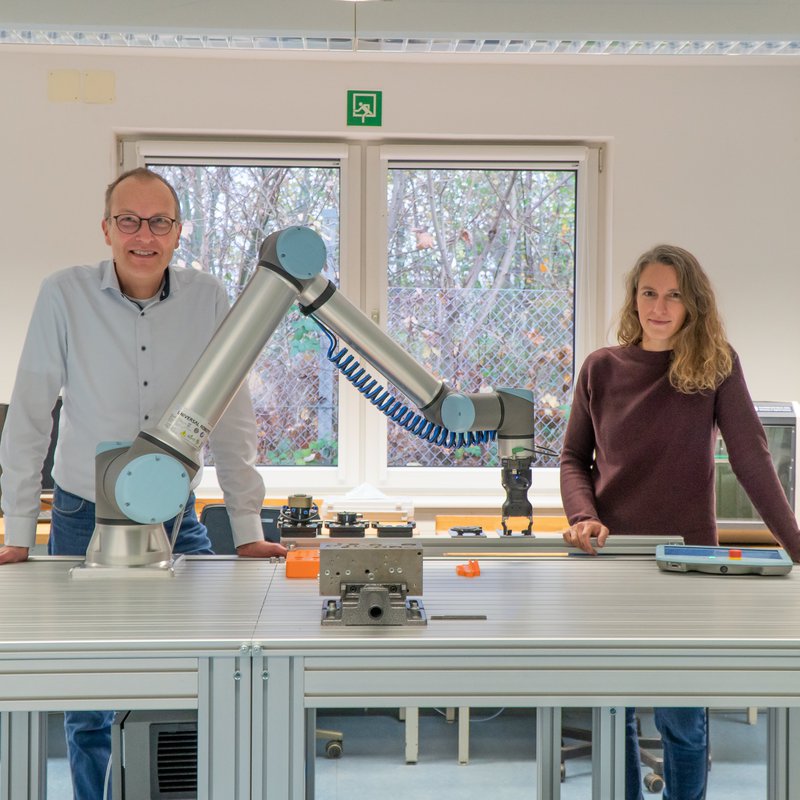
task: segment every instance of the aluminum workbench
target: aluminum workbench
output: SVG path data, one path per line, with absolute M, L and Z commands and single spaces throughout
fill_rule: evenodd
M 207 800 L 241 800 L 250 799 L 250 643 L 276 564 L 270 562 L 206 558 L 189 559 L 174 577 L 77 580 L 69 578 L 69 569 L 79 562 L 65 558 L 42 558 L 0 568 L 0 799 L 44 798 L 44 758 L 39 758 L 47 728 L 41 711 L 85 709 L 197 709 L 201 796 Z
M 800 752 L 800 572 L 781 578 L 717 576 L 660 572 L 651 558 L 536 557 L 481 561 L 481 576 L 473 579 L 458 577 L 452 560 L 425 561 L 423 601 L 431 622 L 425 628 L 327 628 L 319 625 L 321 603 L 314 583 L 287 579 L 278 570 L 255 633 L 254 676 L 264 675 L 262 687 L 254 680 L 253 701 L 254 747 L 263 757 L 261 773 L 254 758 L 253 797 L 304 799 L 313 776 L 304 757 L 316 708 L 370 707 L 495 706 L 537 707 L 537 798 L 558 798 L 560 794 L 560 707 L 594 707 L 593 798 L 623 798 L 624 705 L 689 705 L 770 707 L 768 784 L 769 800 L 800 799 L 800 758 L 788 756 Z M 483 615 L 485 620 L 459 619 Z
M 201 800 L 305 800 L 313 795 L 313 718 L 317 708 L 369 707 L 498 706 L 537 707 L 537 797 L 558 799 L 560 707 L 595 706 L 594 799 L 622 798 L 624 705 L 769 706 L 769 800 L 800 799 L 800 748 L 800 571 L 781 578 L 664 574 L 647 558 L 536 557 L 482 560 L 480 578 L 457 577 L 454 560 L 425 561 L 423 599 L 430 621 L 426 627 L 322 627 L 316 581 L 286 579 L 282 563 L 218 558 L 191 558 L 174 579 L 81 581 L 68 579 L 68 559 L 46 559 L 2 567 L 0 641 L 1 799 L 39 798 L 42 779 L 36 744 L 42 732 L 38 711 L 80 709 L 198 709 Z

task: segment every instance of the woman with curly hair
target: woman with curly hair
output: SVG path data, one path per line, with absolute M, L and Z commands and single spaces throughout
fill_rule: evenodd
M 800 561 L 800 531 L 773 466 L 764 431 L 751 400 L 737 354 L 728 343 L 709 279 L 695 257 L 680 247 L 660 244 L 642 255 L 626 280 L 626 295 L 617 332 L 619 346 L 602 348 L 587 356 L 577 380 L 561 458 L 561 493 L 570 528 L 563 536 L 566 542 L 594 555 L 610 535 L 683 535 L 686 545 L 717 545 L 714 485 L 714 448 L 718 430 L 724 439 L 733 470 L 762 519 L 795 561 Z M 707 763 L 706 713 L 702 708 L 657 708 L 654 717 L 664 745 L 664 800 L 701 800 L 705 794 Z M 642 799 L 638 747 L 633 709 L 626 710 L 626 800 Z

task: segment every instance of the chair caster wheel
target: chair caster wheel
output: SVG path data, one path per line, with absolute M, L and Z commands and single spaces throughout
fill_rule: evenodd
M 662 776 L 652 772 L 644 776 L 644 785 L 646 790 L 651 793 L 658 793 L 662 791 L 664 787 L 664 781 Z
M 325 744 L 325 753 L 327 758 L 332 759 L 337 759 L 341 757 L 343 753 L 343 743 L 339 740 L 331 740 Z

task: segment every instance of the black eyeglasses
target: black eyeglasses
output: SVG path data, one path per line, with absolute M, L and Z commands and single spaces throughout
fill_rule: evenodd
M 122 233 L 129 234 L 135 233 L 139 231 L 143 222 L 147 222 L 150 230 L 155 236 L 163 236 L 167 234 L 171 231 L 177 220 L 164 215 L 158 215 L 147 218 L 143 218 L 137 215 L 131 214 L 120 214 L 110 217 L 115 221 L 118 228 Z

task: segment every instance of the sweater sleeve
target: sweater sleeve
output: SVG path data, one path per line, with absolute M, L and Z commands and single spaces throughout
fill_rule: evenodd
M 569 420 L 566 429 L 560 464 L 560 482 L 563 507 L 570 525 L 583 521 L 599 519 L 597 512 L 591 472 L 594 461 L 595 441 L 595 431 L 589 403 L 590 391 L 589 368 L 584 363 L 575 386 Z
M 734 366 L 731 375 L 722 383 L 717 391 L 715 412 L 720 432 L 725 442 L 732 469 L 759 514 L 769 529 L 787 551 L 795 562 L 800 562 L 800 533 L 795 515 L 787 500 L 774 467 L 768 448 L 765 432 L 756 412 L 748 390 L 738 356 L 734 356 Z

